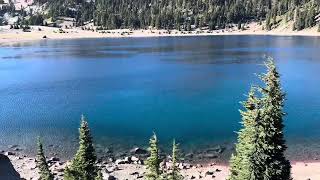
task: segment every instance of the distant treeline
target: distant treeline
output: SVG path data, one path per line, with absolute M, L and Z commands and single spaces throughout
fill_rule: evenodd
M 6 12 L 19 13 L 21 18 L 21 24 L 26 23 L 33 25 L 43 25 L 43 19 L 51 17 L 55 19 L 60 16 L 75 18 L 75 25 L 82 26 L 89 22 L 93 22 L 95 26 L 99 26 L 105 29 L 117 29 L 122 28 L 143 29 L 151 26 L 157 29 L 173 29 L 189 31 L 199 28 L 208 28 L 211 30 L 226 28 L 236 24 L 239 29 L 244 28 L 243 24 L 252 21 L 261 22 L 265 22 L 264 26 L 266 30 L 270 30 L 276 27 L 282 22 L 294 21 L 293 30 L 301 30 L 316 25 L 316 15 L 320 13 L 320 0 L 35 0 L 35 4 L 45 7 L 47 11 L 39 13 L 20 11 L 15 11 L 12 0 L 9 0 L 9 6 L 0 10 L 0 23 L 2 23 L 1 16 Z M 23 21 L 25 16 L 29 16 L 28 21 Z
M 316 25 L 315 17 L 319 12 L 320 0 L 97 0 L 93 1 L 83 0 L 36 0 L 35 2 L 41 5 L 46 3 L 49 10 L 48 16 L 53 17 L 64 16 L 76 18 L 76 25 L 80 26 L 88 22 L 93 21 L 95 25 L 110 29 L 126 28 L 141 29 L 151 26 L 158 29 L 172 29 L 185 30 L 189 31 L 196 28 L 208 27 L 211 30 L 225 28 L 232 24 L 238 24 L 239 28 L 242 24 L 251 21 L 256 21 L 261 22 L 266 19 L 266 29 L 270 30 L 279 23 L 277 17 L 286 17 L 281 20 L 288 21 L 295 21 L 295 29 L 299 30 Z

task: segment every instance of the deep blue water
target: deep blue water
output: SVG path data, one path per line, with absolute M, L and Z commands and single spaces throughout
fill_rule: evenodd
M 232 36 L 216 36 L 210 37 L 129 38 L 109 39 L 56 40 L 17 44 L 9 47 L 0 47 L 0 147 L 4 148 L 11 144 L 20 144 L 25 151 L 32 151 L 35 144 L 35 137 L 39 135 L 43 137 L 46 144 L 61 145 L 52 149 L 68 155 L 74 151 L 81 113 L 87 116 L 95 141 L 99 147 L 129 148 L 135 145 L 142 146 L 146 145 L 153 131 L 157 133 L 163 145 L 169 144 L 172 138 L 176 138 L 186 150 L 220 144 L 232 144 L 236 138 L 235 132 L 240 128 L 239 102 L 243 100 L 251 85 L 260 83 L 255 73 L 261 73 L 266 71 L 262 65 L 265 55 L 274 57 L 280 72 L 283 88 L 287 94 L 285 128 L 290 154 L 310 153 L 312 157 L 320 151 L 320 38 L 312 37 L 233 36 Z

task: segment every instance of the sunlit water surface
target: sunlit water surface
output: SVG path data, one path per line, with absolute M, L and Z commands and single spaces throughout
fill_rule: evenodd
M 288 156 L 292 159 L 311 159 L 317 156 L 320 150 L 320 38 L 312 37 L 233 36 L 217 36 L 209 37 L 130 38 L 108 39 L 57 40 L 23 43 L 8 47 L 0 47 L 0 148 L 5 149 L 10 145 L 18 144 L 26 153 L 34 153 L 35 136 L 43 136 L 48 151 L 55 152 L 64 158 L 73 154 L 76 147 L 80 114 L 87 116 L 99 154 L 107 147 L 119 151 L 129 149 L 134 146 L 146 146 L 153 131 L 157 132 L 162 145 L 168 147 L 172 139 L 176 138 L 186 152 L 218 145 L 223 145 L 231 150 L 236 138 L 236 132 L 240 127 L 239 102 L 243 100 L 251 85 L 260 83 L 255 74 L 266 71 L 262 64 L 265 55 L 274 57 L 280 72 L 283 88 L 287 94 L 285 126 L 286 138 L 288 142 Z

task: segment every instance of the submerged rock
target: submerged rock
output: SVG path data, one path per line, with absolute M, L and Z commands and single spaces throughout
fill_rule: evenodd
M 137 147 L 132 149 L 131 148 L 130 153 L 137 154 L 146 154 L 149 152 L 147 150 Z
M 218 157 L 219 156 L 214 153 L 207 153 L 202 156 L 205 158 L 213 159 L 218 158 Z
M 9 145 L 8 148 L 11 149 L 18 148 L 19 145 Z
M 186 158 L 191 159 L 195 156 L 194 155 L 193 153 L 189 153 L 185 155 Z
M 109 148 L 105 148 L 104 151 L 105 153 L 110 154 L 114 152 Z
M 223 153 L 226 148 L 219 145 L 218 146 L 211 148 L 207 149 L 206 152 L 209 153 L 219 153 L 219 154 Z
M 14 151 L 21 151 L 23 149 L 18 148 L 14 148 Z

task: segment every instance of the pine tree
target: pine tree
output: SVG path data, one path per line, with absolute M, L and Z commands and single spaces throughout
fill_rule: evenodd
M 146 167 L 147 171 L 146 176 L 146 180 L 157 180 L 161 179 L 161 175 L 162 173 L 160 169 L 160 160 L 161 162 L 159 155 L 158 140 L 156 134 L 154 133 L 149 142 L 150 147 L 148 149 L 150 152 L 150 156 L 147 158 L 146 163 Z
M 181 175 L 178 167 L 177 164 L 179 160 L 179 149 L 178 144 L 176 144 L 175 140 L 173 140 L 172 155 L 172 164 L 171 171 L 168 173 L 167 178 L 169 180 L 182 180 L 183 178 L 183 176 Z
M 70 166 L 65 169 L 64 179 L 67 180 L 93 180 L 98 179 L 99 175 L 99 170 L 97 166 L 96 165 L 96 159 L 95 151 L 93 146 L 92 139 L 88 125 L 88 124 L 84 116 L 82 115 L 81 119 L 81 123 L 79 131 L 80 135 L 79 136 L 79 148 L 73 160 L 72 161 Z
M 259 171 L 263 175 L 263 179 L 268 180 L 279 179 L 283 180 L 287 180 L 291 179 L 291 166 L 289 161 L 285 157 L 284 153 L 287 148 L 285 144 L 284 136 L 283 131 L 284 133 L 283 117 L 285 114 L 283 111 L 285 95 L 282 91 L 280 80 L 280 76 L 278 72 L 274 62 L 272 58 L 268 58 L 265 64 L 267 68 L 267 73 L 261 76 L 261 80 L 264 82 L 265 86 L 260 88 L 260 91 L 262 95 L 261 102 L 261 114 L 262 118 L 261 122 L 259 126 L 258 148 L 256 148 L 257 154 L 258 154 L 255 158 L 255 164 L 260 166 L 254 171 Z
M 54 178 L 54 177 L 50 170 L 45 157 L 42 143 L 40 139 L 40 137 L 38 137 L 37 144 L 38 147 L 36 159 L 36 165 L 39 171 L 40 178 L 38 179 L 41 180 L 53 180 Z
M 258 135 L 257 128 L 258 123 L 261 119 L 259 105 L 259 100 L 255 94 L 255 89 L 252 87 L 248 95 L 247 101 L 241 103 L 245 110 L 240 110 L 242 118 L 242 129 L 238 133 L 238 142 L 236 145 L 236 152 L 232 156 L 230 162 L 230 172 L 229 180 L 251 180 L 255 179 L 256 175 L 255 175 L 253 170 L 255 165 L 253 161 L 255 157 L 256 143 Z
M 260 76 L 261 80 L 265 83 L 265 87 L 258 87 L 261 97 L 256 96 L 253 90 L 250 91 L 247 102 L 243 104 L 246 110 L 241 112 L 243 123 L 243 128 L 238 135 L 238 143 L 236 146 L 236 153 L 231 157 L 230 168 L 231 173 L 229 177 L 230 180 L 273 180 L 277 179 L 286 180 L 290 180 L 291 176 L 290 169 L 291 169 L 290 162 L 285 158 L 284 154 L 286 147 L 283 132 L 283 118 L 284 114 L 283 110 L 285 95 L 282 91 L 280 81 L 280 76 L 272 59 L 270 57 L 265 64 L 267 68 L 267 73 Z
M 271 16 L 270 11 L 268 14 L 267 12 L 266 21 L 266 30 L 269 31 L 270 31 L 272 27 L 271 20 Z
M 313 7 L 310 7 L 307 13 L 307 16 L 305 20 L 306 22 L 305 21 L 305 26 L 311 28 L 309 27 L 313 27 L 315 22 L 314 19 L 315 15 L 315 11 Z

